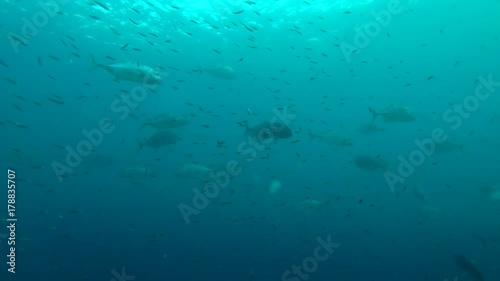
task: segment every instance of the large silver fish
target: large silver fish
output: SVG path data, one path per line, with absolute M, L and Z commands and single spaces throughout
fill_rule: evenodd
M 209 176 L 207 175 L 213 170 L 201 164 L 189 163 L 187 163 L 185 164 L 174 171 L 174 174 L 179 177 L 183 178 L 196 179 L 203 179 Z
M 253 127 L 249 127 L 248 121 L 242 121 L 237 123 L 242 126 L 246 128 L 245 136 L 253 139 L 261 143 L 269 143 L 275 140 L 280 139 L 285 139 L 293 137 L 293 133 L 289 127 L 284 124 L 280 122 L 264 122 L 260 124 Z
M 165 146 L 177 143 L 181 138 L 171 130 L 160 130 L 162 131 L 158 131 L 154 134 L 148 138 L 145 139 L 141 141 L 141 140 L 138 141 L 139 147 L 139 151 L 141 151 L 144 146 L 148 146 L 152 148 L 156 151 L 163 146 Z
M 410 122 L 415 121 L 416 117 L 415 116 L 409 108 L 400 106 L 392 105 L 391 105 L 382 111 L 375 111 L 373 108 L 369 107 L 369 111 L 372 113 L 373 117 L 372 122 L 379 116 L 383 117 L 384 122 L 390 123 L 399 122 Z
M 141 65 L 134 63 L 127 62 L 108 65 L 101 64 L 96 62 L 95 58 L 91 55 L 92 63 L 92 69 L 101 68 L 107 71 L 113 75 L 115 81 L 126 81 L 139 82 L 144 84 L 151 85 L 159 84 L 163 81 L 161 77 L 157 71 L 150 67 L 145 65 Z
M 315 139 L 319 141 L 321 141 L 329 145 L 336 146 L 352 146 L 352 139 L 349 137 L 345 135 L 330 130 L 330 131 L 323 133 L 318 134 L 311 131 L 309 131 L 309 135 L 311 139 Z
M 209 74 L 214 77 L 219 78 L 231 80 L 238 78 L 235 70 L 229 66 L 223 65 L 216 65 L 205 69 L 200 69 L 200 72 L 203 73 L 205 72 Z
M 359 155 L 355 157 L 354 162 L 355 166 L 359 168 L 371 171 L 379 170 L 380 169 L 384 169 L 388 166 L 388 162 L 378 157 L 373 158 L 373 157 L 365 155 Z

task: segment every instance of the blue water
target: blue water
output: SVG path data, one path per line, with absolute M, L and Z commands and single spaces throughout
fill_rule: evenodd
M 0 88 L 1 159 L 4 182 L 12 181 L 2 187 L 2 217 L 0 233 L 1 280 L 241 280 L 357 280 L 499 280 L 500 227 L 499 128 L 500 44 L 500 1 L 337 1 L 331 0 L 217 1 L 28 1 L 0 0 Z M 103 66 L 127 62 L 133 68 L 148 66 L 163 78 L 160 85 L 136 81 L 118 81 L 103 67 L 92 68 L 91 55 Z M 181 140 L 155 149 L 151 138 L 162 129 L 142 125 L 162 113 L 190 117 L 187 125 L 172 129 Z M 293 136 L 262 143 L 252 142 L 252 128 L 276 120 L 287 125 Z M 200 165 L 206 174 L 197 178 L 181 177 L 178 172 L 186 163 Z M 412 121 L 386 115 L 395 108 L 416 120 Z M 349 139 L 352 145 L 338 145 L 338 137 Z M 8 213 L 8 194 L 16 193 Z M 213 73 L 216 66 L 225 67 L 226 73 Z M 373 122 L 369 107 L 380 114 Z M 357 162 L 362 156 L 371 161 L 370 165 Z M 237 78 L 228 80 L 227 71 Z M 249 131 L 240 122 L 248 121 Z

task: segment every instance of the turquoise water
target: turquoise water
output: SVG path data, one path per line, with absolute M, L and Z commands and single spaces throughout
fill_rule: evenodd
M 3 192 L 0 237 L 2 280 L 291 280 L 497 280 L 500 273 L 498 262 L 500 250 L 499 108 L 500 64 L 500 4 L 498 0 L 467 1 L 232 1 L 30 1 L 1 0 L 0 82 L 2 97 L 0 116 L 2 167 L 7 184 Z

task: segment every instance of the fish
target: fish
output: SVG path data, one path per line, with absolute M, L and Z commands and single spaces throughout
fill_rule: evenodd
M 478 269 L 474 263 L 464 257 L 464 256 L 456 254 L 457 255 L 454 255 L 455 264 L 467 273 L 472 280 L 477 281 L 483 281 L 484 279 L 481 272 Z
M 110 73 L 114 76 L 114 80 L 118 82 L 123 80 L 126 81 L 138 82 L 146 84 L 159 84 L 162 82 L 162 78 L 157 71 L 156 71 L 151 67 L 145 65 L 141 65 L 128 62 L 124 63 L 120 63 L 108 65 L 101 64 L 96 62 L 95 58 L 91 54 L 92 64 L 91 70 L 98 68 L 102 68 Z
M 186 163 L 180 167 L 175 170 L 174 173 L 177 177 L 183 178 L 194 179 L 199 179 L 201 180 L 208 177 L 208 174 L 213 170 L 201 164 L 190 163 Z
M 17 82 L 15 80 L 8 78 L 4 78 L 2 79 L 14 85 L 17 85 Z
M 59 98 L 49 97 L 47 97 L 47 99 L 57 104 L 63 105 L 65 104 L 64 101 Z
M 3 67 L 9 68 L 9 65 L 7 63 L 6 64 L 4 60 L 0 59 L 0 65 L 5 66 Z
M 322 207 L 326 206 L 325 205 L 325 202 L 323 202 L 313 199 L 310 198 L 299 201 L 296 205 L 296 207 L 300 210 L 305 212 L 314 210 L 317 211 L 321 211 Z
M 120 175 L 123 177 L 131 179 L 141 179 L 151 177 L 155 177 L 158 175 L 154 172 L 152 172 L 150 168 L 145 166 L 132 166 L 124 168 L 120 171 Z
M 401 106 L 391 105 L 384 110 L 377 112 L 372 107 L 368 107 L 373 116 L 372 122 L 374 122 L 378 116 L 381 116 L 386 123 L 407 122 L 412 122 L 416 120 L 415 116 L 409 108 Z
M 142 150 L 144 146 L 148 146 L 152 148 L 156 151 L 160 148 L 167 145 L 176 144 L 181 138 L 171 130 L 160 130 L 156 132 L 151 136 L 143 140 L 138 140 L 139 147 L 139 151 L 141 151 Z
M 149 121 L 145 122 L 141 125 L 140 129 L 142 129 L 148 126 L 161 130 L 176 128 L 180 127 L 185 126 L 190 123 L 190 117 L 187 115 L 182 116 L 174 114 L 169 113 L 165 113 L 159 115 L 155 118 Z
M 200 74 L 201 73 L 207 73 L 213 77 L 218 78 L 224 79 L 231 80 L 237 79 L 237 75 L 235 70 L 232 67 L 224 65 L 216 65 L 211 67 L 203 69 L 199 69 Z
M 379 131 L 385 131 L 385 129 L 381 128 L 378 127 L 375 123 L 371 122 L 370 123 L 364 124 L 361 125 L 358 130 L 365 135 L 367 135 L 375 133 Z
M 249 126 L 248 121 L 242 121 L 238 123 L 238 124 L 246 128 L 245 135 L 246 137 L 251 138 L 261 143 L 269 143 L 275 140 L 280 139 L 287 139 L 292 137 L 293 133 L 290 128 L 286 125 L 278 121 L 272 122 L 267 121 L 260 124 L 256 126 L 252 127 Z
M 104 4 L 100 2 L 96 1 L 93 2 L 96 4 L 107 11 L 110 11 L 109 7 L 108 7 Z
M 319 141 L 321 141 L 329 145 L 336 146 L 352 146 L 352 139 L 349 137 L 345 135 L 338 133 L 335 132 L 331 130 L 325 133 L 319 134 L 313 133 L 313 132 L 309 130 L 309 136 L 311 139 L 315 139 Z
M 389 165 L 386 161 L 379 158 L 378 157 L 374 158 L 370 156 L 364 155 L 359 155 L 355 157 L 354 162 L 355 166 L 359 168 L 371 171 L 373 171 L 381 169 L 385 169 Z

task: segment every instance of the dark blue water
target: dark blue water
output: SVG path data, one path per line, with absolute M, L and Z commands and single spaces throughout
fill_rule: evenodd
M 0 82 L 1 92 L 0 113 L 2 177 L 0 239 L 1 280 L 242 280 L 434 280 L 498 280 L 500 244 L 499 112 L 500 60 L 499 0 L 467 1 L 254 1 L 42 1 L 1 0 Z M 186 117 L 187 124 L 154 121 Z M 152 83 L 154 74 L 162 83 Z

